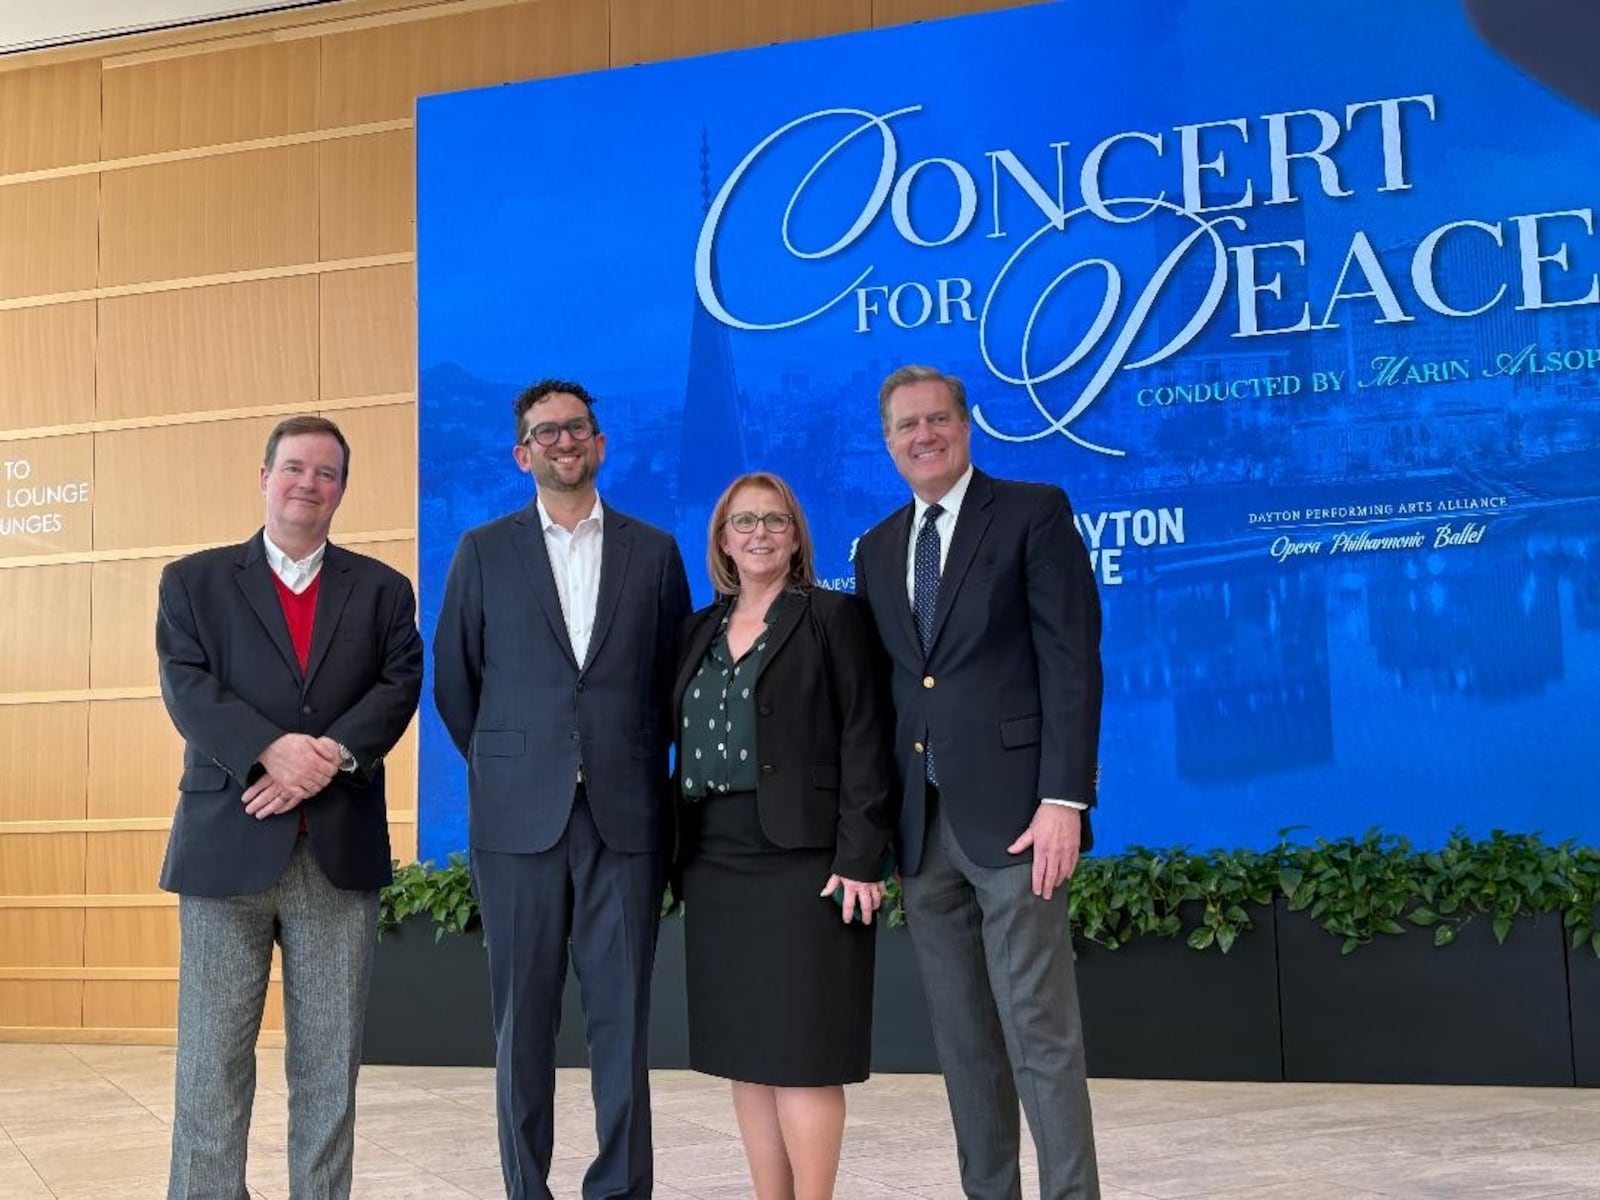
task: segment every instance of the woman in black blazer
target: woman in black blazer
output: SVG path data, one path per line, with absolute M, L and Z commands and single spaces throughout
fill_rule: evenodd
M 879 648 L 869 615 L 855 597 L 815 588 L 810 534 L 793 492 L 780 478 L 765 473 L 742 476 L 729 486 L 712 512 L 707 563 L 719 600 L 688 618 L 677 680 L 679 863 L 685 907 L 691 1066 L 729 1079 L 757 1197 L 828 1197 L 834 1186 L 844 1125 L 844 1084 L 868 1077 L 874 957 L 873 917 L 883 903 L 882 869 L 895 815 L 891 808 L 891 715 Z

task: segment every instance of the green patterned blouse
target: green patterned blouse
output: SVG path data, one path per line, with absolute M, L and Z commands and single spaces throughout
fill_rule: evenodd
M 772 628 L 784 605 L 796 599 L 785 592 L 772 602 L 765 617 L 766 628 L 742 658 L 734 661 L 727 640 L 728 614 L 724 618 L 698 669 L 688 685 L 682 701 L 683 726 L 680 740 L 682 791 L 685 798 L 696 799 L 733 792 L 756 790 L 758 778 L 755 741 L 756 729 L 754 686 Z

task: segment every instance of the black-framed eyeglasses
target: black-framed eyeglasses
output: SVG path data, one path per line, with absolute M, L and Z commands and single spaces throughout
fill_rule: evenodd
M 569 434 L 574 441 L 583 442 L 592 439 L 597 431 L 595 423 L 592 418 L 585 416 L 570 418 L 563 422 L 544 422 L 534 425 L 522 439 L 522 444 L 526 445 L 531 441 L 543 446 L 551 446 L 558 442 L 563 432 Z
M 788 512 L 775 511 L 758 514 L 750 511 L 741 511 L 729 514 L 726 523 L 738 532 L 745 533 L 753 533 L 759 524 L 764 525 L 767 531 L 773 534 L 780 534 L 790 529 L 794 523 L 794 515 Z

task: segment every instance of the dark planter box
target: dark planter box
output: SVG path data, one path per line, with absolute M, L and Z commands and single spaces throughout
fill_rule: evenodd
M 1570 938 L 1566 938 L 1573 1054 L 1576 1085 L 1586 1087 L 1600 1087 L 1600 959 L 1587 944 L 1577 949 L 1570 948 Z
M 1088 943 L 1078 945 L 1077 977 L 1089 1075 L 1098 1077 L 1211 1080 L 1279 1081 L 1284 1077 L 1278 995 L 1278 969 L 1273 907 L 1252 905 L 1249 909 L 1254 928 L 1237 939 L 1229 953 L 1191 950 L 1182 938 L 1140 937 L 1112 952 Z M 1199 917 L 1198 911 L 1186 915 L 1186 926 Z
M 465 935 L 447 935 L 435 942 L 433 922 L 427 917 L 411 917 L 383 935 L 377 946 L 363 1049 L 363 1062 L 378 1064 L 494 1066 L 495 1051 L 486 954 L 479 929 Z M 674 917 L 663 920 L 659 931 L 652 1000 L 650 1066 L 659 1069 L 687 1067 L 687 1025 L 684 998 L 684 963 L 681 919 Z M 557 1044 L 557 1066 L 587 1066 L 584 1025 L 576 975 L 569 965 Z
M 884 927 L 877 936 L 871 1068 L 876 1073 L 939 1073 L 920 969 L 909 931 L 903 927 L 893 928 Z
M 414 916 L 382 934 L 377 945 L 366 1019 L 362 1062 L 377 1064 L 493 1066 L 494 1044 L 486 954 L 479 931 L 435 939 L 435 925 L 430 917 Z
M 1504 945 L 1496 943 L 1489 919 L 1479 916 L 1465 925 L 1453 946 L 1435 948 L 1430 930 L 1412 927 L 1403 935 L 1382 937 L 1344 957 L 1339 939 L 1324 932 L 1304 913 L 1289 913 L 1280 899 L 1277 920 L 1285 1078 L 1292 1081 L 1514 1085 L 1570 1085 L 1574 1082 L 1572 1029 L 1568 997 L 1567 961 L 1559 915 L 1518 920 Z

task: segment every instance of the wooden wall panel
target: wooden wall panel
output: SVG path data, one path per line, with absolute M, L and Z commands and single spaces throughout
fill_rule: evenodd
M 171 1029 L 176 1027 L 178 984 L 176 980 L 90 980 L 83 983 L 82 1022 L 83 1028 L 140 1029 Z
M 317 393 L 317 281 L 312 275 L 108 298 L 99 302 L 100 352 L 96 409 L 101 419 L 266 406 L 305 402 L 310 408 Z
M 334 414 L 351 447 L 352 475 L 341 507 L 336 517 L 333 537 L 359 532 L 414 528 L 416 521 L 416 406 L 405 404 L 344 411 Z
M 89 727 L 88 704 L 82 703 L 0 705 L 0 797 L 0 821 L 68 820 L 87 816 L 86 788 L 88 771 Z M 0 879 L 0 894 L 5 891 L 5 882 Z
M 91 547 L 93 508 L 93 443 L 89 435 L 0 443 L 0 459 L 7 463 L 0 475 L 0 557 L 80 551 Z
M 104 70 L 103 156 L 110 159 L 302 132 L 316 128 L 318 44 L 314 38 L 255 44 L 231 50 L 156 59 Z
M 84 965 L 94 967 L 178 967 L 180 945 L 177 909 L 174 905 L 156 908 L 94 908 L 83 911 L 82 961 Z
M 356 547 L 360 552 L 387 564 L 407 577 L 415 585 L 417 578 L 417 547 L 414 538 L 401 541 L 394 541 L 364 544 Z
M 175 809 L 178 783 L 181 774 L 183 743 L 159 698 L 92 702 L 88 707 L 87 815 L 92 818 L 170 817 Z
M 166 163 L 106 173 L 103 178 L 100 243 L 100 283 L 107 286 L 312 262 L 316 254 L 316 147 L 297 145 Z
M 414 267 L 406 265 L 329 273 L 321 277 L 321 396 L 328 399 L 413 391 L 416 373 L 416 315 Z
M 79 895 L 83 893 L 85 862 L 85 835 L 81 833 L 12 834 L 0 833 L 0 887 L 5 895 L 18 896 L 63 895 Z
M 84 964 L 85 912 L 80 909 L 52 908 L 0 908 L 0 967 L 57 967 L 80 966 Z
M 1002 9 L 1024 7 L 1043 0 L 873 0 L 873 26 L 881 27 Z
M 0 238 L 0 299 L 71 292 L 95 287 L 96 217 L 99 179 L 94 175 L 80 175 L 0 187 L 0 230 L 7 231 Z
M 104 561 L 91 564 L 91 625 L 90 686 L 97 688 L 150 687 L 158 682 L 153 640 L 160 573 L 170 558 L 154 558 Z
M 95 545 L 97 549 L 188 545 L 200 543 L 242 541 L 261 525 L 263 512 L 259 484 L 259 468 L 266 438 L 277 421 L 271 417 L 120 431 L 96 435 Z
M 130 831 L 108 832 L 93 831 L 86 834 L 84 893 L 91 894 L 131 895 L 156 892 L 168 835 L 166 831 Z
M 415 96 L 497 83 L 602 69 L 608 65 L 608 15 L 604 0 L 541 0 L 526 3 L 394 23 L 327 36 L 322 39 L 322 124 L 331 127 L 411 117 Z
M 415 171 L 413 130 L 405 130 L 332 140 L 319 144 L 320 259 L 333 260 L 412 251 L 415 245 Z
M 88 636 L 90 567 L 85 563 L 56 566 L 0 570 L 0 612 L 6 615 L 0 626 L 0 687 L 9 692 L 49 691 L 81 689 L 88 685 Z
M 869 28 L 872 23 L 872 0 L 728 0 L 712 4 L 702 0 L 610 0 L 611 65 L 619 66 L 816 37 Z
M 93 301 L 0 311 L 0 412 L 0 428 L 17 429 L 83 422 L 93 419 L 95 403 L 96 313 Z M 0 457 L 11 457 L 15 443 L 0 450 Z
M 77 981 L 35 980 L 0 980 L 0 1026 L 43 1027 L 77 1027 L 81 1022 L 84 983 Z
M 0 174 L 16 173 L 95 161 L 100 142 L 100 66 L 96 60 L 0 73 L 0 127 L 6 134 L 0 141 Z

